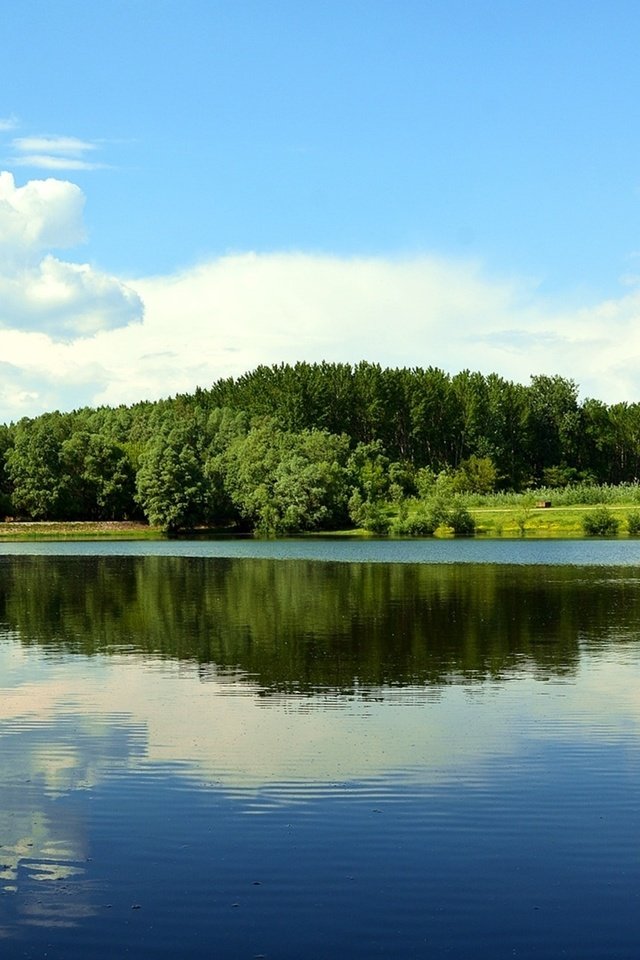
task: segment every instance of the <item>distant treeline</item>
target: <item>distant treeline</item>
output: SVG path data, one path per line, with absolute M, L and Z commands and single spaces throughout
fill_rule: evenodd
M 378 504 L 422 493 L 437 476 L 448 476 L 454 491 L 520 490 L 540 485 L 561 487 L 576 482 L 616 484 L 635 481 L 640 474 L 640 403 L 608 405 L 592 398 L 579 403 L 577 384 L 560 376 L 534 376 L 527 386 L 490 375 L 465 371 L 452 376 L 437 368 L 388 369 L 364 361 L 356 365 L 327 363 L 263 366 L 238 378 L 221 379 L 210 388 L 153 403 L 49 413 L 0 427 L 0 514 L 36 519 L 144 520 L 173 529 L 200 526 L 238 526 L 273 531 L 332 528 L 355 523 Z

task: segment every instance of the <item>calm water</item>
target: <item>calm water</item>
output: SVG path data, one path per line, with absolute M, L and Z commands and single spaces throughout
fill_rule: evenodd
M 502 544 L 488 557 L 489 544 L 369 543 L 288 541 L 283 543 L 2 545 L 0 549 L 0 954 L 1 958 L 273 958 L 279 960 L 342 958 L 637 958 L 640 931 L 640 570 L 634 541 Z

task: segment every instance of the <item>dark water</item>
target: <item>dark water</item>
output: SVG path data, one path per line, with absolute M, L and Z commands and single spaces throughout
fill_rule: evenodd
M 82 555 L 73 549 L 8 551 L 0 559 L 0 957 L 72 959 L 90 957 L 297 958 L 637 958 L 640 935 L 640 573 L 626 558 L 614 564 L 480 563 L 348 562 L 196 555 L 170 556 L 152 546 L 149 555 Z

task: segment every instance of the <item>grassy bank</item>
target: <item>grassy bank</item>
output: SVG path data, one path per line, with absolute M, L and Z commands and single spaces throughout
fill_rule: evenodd
M 475 522 L 475 537 L 480 538 L 579 538 L 584 536 L 584 518 L 595 510 L 594 503 L 539 507 L 526 502 L 497 507 L 488 496 L 489 505 L 469 505 L 468 509 Z M 0 541 L 121 540 L 166 540 L 167 534 L 160 528 L 137 522 L 112 522 L 70 521 L 66 522 L 32 521 L 0 522 Z M 602 504 L 618 522 L 617 537 L 624 538 L 638 534 L 629 528 L 629 518 L 638 512 L 637 500 L 626 502 Z M 354 528 L 330 532 L 332 536 L 376 536 L 369 531 Z M 200 536 L 234 532 L 230 530 L 199 530 L 195 532 Z M 451 530 L 441 526 L 435 533 L 436 538 L 451 536 Z M 408 516 L 421 508 L 418 501 L 409 501 Z M 392 526 L 398 511 L 392 507 L 387 513 Z M 312 535 L 326 535 L 327 531 L 322 531 Z
M 531 537 L 546 538 L 575 538 L 584 536 L 584 517 L 593 511 L 593 505 L 576 505 L 533 509 L 482 507 L 469 508 L 476 523 L 476 537 L 494 538 Z M 619 522 L 618 537 L 628 537 L 627 515 L 637 510 L 637 503 L 607 505 L 607 509 Z
M 0 522 L 0 541 L 61 540 L 102 540 L 106 539 L 127 540 L 155 540 L 164 538 L 163 532 L 158 528 L 151 527 L 146 524 L 134 522 L 90 522 L 79 521 L 60 522 L 38 521 L 12 521 L 8 522 Z
M 601 535 L 621 538 L 638 537 L 637 525 L 638 502 L 632 501 L 627 503 L 599 504 L 579 504 L 544 507 L 533 506 L 528 504 L 515 506 L 471 506 L 467 508 L 475 523 L 475 538 L 580 538 L 585 536 L 585 519 L 601 508 L 617 522 L 617 531 Z M 443 526 L 436 531 L 435 536 L 450 536 L 452 532 Z M 636 521 L 634 528 L 634 514 Z

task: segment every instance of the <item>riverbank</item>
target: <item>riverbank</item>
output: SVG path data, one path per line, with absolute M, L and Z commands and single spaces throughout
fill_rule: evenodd
M 554 539 L 571 539 L 584 537 L 584 517 L 594 511 L 594 504 L 553 507 L 518 506 L 504 507 L 469 507 L 476 526 L 475 537 L 482 539 L 543 538 Z M 141 522 L 125 521 L 15 521 L 0 522 L 0 541 L 61 540 L 163 540 L 168 534 L 159 527 L 153 527 Z M 630 537 L 628 518 L 639 510 L 636 502 L 607 505 L 607 509 L 618 522 L 618 539 Z M 369 537 L 376 535 L 360 529 L 330 531 L 330 536 Z M 200 529 L 190 533 L 197 538 L 220 535 L 222 531 Z M 435 537 L 449 537 L 452 533 L 444 527 L 436 531 Z M 311 534 L 298 534 L 298 536 L 327 536 L 327 531 Z M 187 531 L 182 536 L 190 536 Z
M 0 523 L 0 540 L 101 540 L 105 539 L 136 540 L 164 539 L 165 535 L 161 529 L 140 522 L 122 521 L 9 521 Z
M 598 510 L 604 509 L 617 523 L 617 534 L 605 534 L 613 539 L 624 539 L 638 536 L 637 523 L 639 510 L 637 502 L 631 501 L 624 503 L 563 505 L 559 506 L 538 506 L 525 503 L 508 506 L 467 506 L 475 524 L 475 539 L 508 539 L 521 538 L 558 539 L 573 539 L 585 537 L 585 518 Z M 446 538 L 454 535 L 449 527 L 443 526 L 434 531 L 435 538 Z M 350 536 L 359 534 L 371 536 L 377 535 L 365 531 L 343 530 L 335 535 Z M 398 514 L 397 508 L 387 512 L 392 529 Z M 420 507 L 416 502 L 414 507 L 409 509 L 409 516 Z
M 584 517 L 594 511 L 594 505 L 577 505 L 573 506 L 517 508 L 476 507 L 469 510 L 476 523 L 476 536 L 490 538 L 534 537 L 539 538 L 579 538 L 584 536 Z M 628 514 L 638 511 L 637 503 L 607 505 L 607 509 L 619 523 L 617 537 L 624 538 L 628 536 Z

